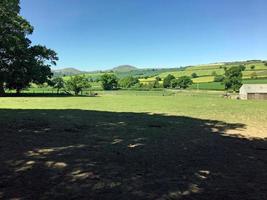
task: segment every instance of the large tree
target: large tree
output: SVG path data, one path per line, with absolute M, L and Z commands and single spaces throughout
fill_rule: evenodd
M 70 79 L 66 81 L 66 89 L 71 92 L 72 90 L 76 96 L 77 95 L 80 93 L 82 94 L 82 93 L 84 89 L 88 89 L 92 87 L 91 86 L 88 80 L 85 76 L 81 76 L 78 75 L 70 77 Z
M 164 88 L 168 88 L 171 87 L 171 81 L 175 79 L 175 77 L 173 75 L 169 74 L 163 79 L 163 86 Z
M 241 65 L 239 66 L 234 66 L 229 68 L 225 70 L 225 77 L 224 82 L 226 91 L 227 90 L 231 89 L 237 93 L 242 85 L 242 71 L 246 70 L 245 69 L 245 67 Z
M 19 4 L 19 0 L 1 0 L 0 3 L 0 69 L 0 95 L 4 95 L 4 86 L 9 89 L 15 89 L 18 93 L 24 88 L 28 87 L 31 82 L 37 83 L 37 84 L 46 82 L 50 78 L 52 74 L 50 69 L 51 65 L 56 65 L 55 61 L 58 59 L 55 52 L 52 50 L 40 45 L 34 46 L 31 45 L 31 41 L 26 37 L 33 33 L 33 28 L 28 21 L 23 18 L 19 15 L 20 9 Z
M 117 89 L 118 85 L 118 78 L 113 74 L 105 74 L 101 76 L 101 80 L 102 86 L 104 90 L 110 90 Z

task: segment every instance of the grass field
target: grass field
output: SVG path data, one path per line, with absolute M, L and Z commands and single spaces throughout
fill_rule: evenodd
M 10 97 L 0 98 L 0 127 L 1 131 L 0 150 L 0 199 L 105 199 L 109 200 L 116 199 L 165 199 L 266 199 L 267 167 L 266 145 L 267 115 L 266 111 L 267 101 L 243 101 L 220 98 L 220 92 L 183 92 L 170 96 L 162 96 L 162 92 L 140 92 L 118 91 L 114 93 L 104 93 L 97 97 Z

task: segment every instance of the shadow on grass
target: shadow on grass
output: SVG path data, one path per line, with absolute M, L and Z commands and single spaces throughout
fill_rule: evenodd
M 76 96 L 71 94 L 67 94 L 61 93 L 62 94 L 50 93 L 22 93 L 18 94 L 14 93 L 7 93 L 3 96 L 1 96 L 1 98 L 4 97 L 97 97 L 97 95 L 78 95 Z
M 261 200 L 267 198 L 267 167 L 266 140 L 243 138 L 239 136 L 232 137 L 225 135 L 226 131 L 246 128 L 244 124 L 230 124 L 219 121 L 206 120 L 179 116 L 166 116 L 157 114 L 137 113 L 124 113 L 93 111 L 73 110 L 21 110 L 1 109 L 0 114 L 0 199 L 99 199 L 103 200 L 122 199 L 132 200 L 139 199 L 156 199 L 160 200 L 175 199 L 257 199 Z

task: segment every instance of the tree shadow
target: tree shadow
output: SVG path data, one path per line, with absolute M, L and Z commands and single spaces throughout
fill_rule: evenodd
M 54 93 L 22 93 L 18 94 L 14 93 L 6 93 L 0 98 L 7 97 L 99 97 L 96 95 L 80 95 L 74 96 L 76 95 L 62 93 L 58 94 Z
M 157 114 L 141 113 L 128 113 L 76 110 L 56 110 L 0 109 L 0 199 L 99 199 L 103 200 L 122 199 L 156 199 L 160 200 L 175 199 L 267 199 L 267 139 L 245 138 L 237 135 L 232 136 L 225 134 L 230 130 L 246 129 L 245 124 L 231 124 L 220 121 L 208 120 L 179 116 L 169 116 Z

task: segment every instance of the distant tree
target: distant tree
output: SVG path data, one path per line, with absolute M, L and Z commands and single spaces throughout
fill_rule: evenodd
M 267 66 L 267 62 L 265 62 L 264 65 Z
M 65 83 L 62 77 L 55 77 L 57 78 L 53 78 L 51 81 L 51 85 L 52 87 L 57 89 L 57 94 L 58 94 L 60 89 L 64 88 L 65 84 Z
M 243 71 L 246 69 L 245 65 L 240 65 L 238 66 L 242 72 Z
M 166 88 L 171 87 L 171 81 L 176 78 L 172 75 L 170 74 L 166 76 L 163 80 L 163 87 Z
M 192 79 L 193 78 L 197 78 L 198 76 L 195 72 L 191 74 Z
M 251 65 L 250 68 L 252 70 L 256 69 L 255 68 L 255 65 Z
M 216 71 L 212 71 L 212 74 L 210 75 L 215 76 L 217 75 Z
M 155 79 L 158 81 L 159 81 L 163 80 L 161 78 L 157 76 Z
M 225 77 L 224 82 L 225 88 L 226 90 L 233 89 L 233 91 L 238 92 L 240 88 L 242 85 L 242 70 L 243 72 L 245 68 L 241 65 L 239 66 L 235 66 L 231 67 L 225 71 Z
M 77 75 L 75 76 L 71 76 L 69 80 L 67 80 L 65 86 L 66 84 L 66 89 L 69 91 L 73 91 L 75 95 L 77 95 L 83 91 L 85 89 L 91 88 L 91 86 L 86 77 L 84 76 Z
M 176 88 L 185 89 L 189 87 L 193 82 L 189 76 L 183 76 L 181 77 L 177 78 L 179 79 L 173 79 L 171 82 L 171 86 L 172 88 Z
M 118 78 L 113 74 L 105 74 L 101 76 L 101 80 L 103 89 L 106 90 L 110 90 L 117 89 L 118 85 Z
M 255 72 L 251 73 L 251 77 L 250 75 L 251 79 L 257 79 L 257 74 L 258 73 Z
M 216 75 L 214 78 L 214 82 L 223 82 L 223 81 L 225 77 L 222 75 Z
M 123 78 L 119 80 L 119 86 L 123 88 L 129 88 L 133 86 L 138 83 L 139 83 L 139 79 L 131 76 L 129 76 L 124 78 Z

